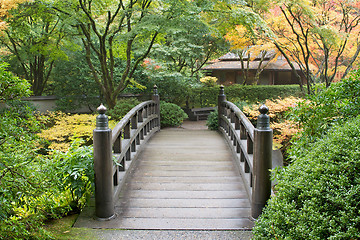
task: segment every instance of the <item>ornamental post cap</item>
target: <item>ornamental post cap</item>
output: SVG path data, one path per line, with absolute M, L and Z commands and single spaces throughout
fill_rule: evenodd
M 158 95 L 158 89 L 157 85 L 154 85 L 153 89 L 153 93 L 154 95 Z
M 97 110 L 99 113 L 100 114 L 105 114 L 107 110 L 107 109 L 101 102 L 101 104 L 97 109 Z
M 269 108 L 265 105 L 263 103 L 263 105 L 259 107 L 259 112 L 261 113 L 258 117 L 257 122 L 257 126 L 256 128 L 260 130 L 270 130 L 270 117 L 266 114 L 269 112 Z
M 260 113 L 265 115 L 269 112 L 269 108 L 264 104 L 263 105 L 259 107 L 259 111 Z

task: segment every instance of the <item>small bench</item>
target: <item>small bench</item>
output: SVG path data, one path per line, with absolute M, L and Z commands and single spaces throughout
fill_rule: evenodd
M 190 109 L 189 114 L 188 112 L 189 118 L 192 121 L 207 120 L 207 119 L 211 112 L 215 111 L 216 107 L 206 107 L 204 108 L 196 108 Z

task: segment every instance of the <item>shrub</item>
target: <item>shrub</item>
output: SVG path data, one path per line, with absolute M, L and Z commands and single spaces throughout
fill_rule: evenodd
M 291 96 L 296 97 L 300 97 L 304 95 L 300 90 L 299 86 L 295 85 L 275 85 L 271 86 L 261 85 L 243 85 L 235 84 L 230 86 L 225 86 L 225 92 L 226 96 L 229 101 L 236 102 L 243 101 L 253 103 L 259 102 L 263 102 L 268 99 L 286 98 Z M 198 107 L 217 106 L 217 99 L 219 92 L 219 85 L 214 87 L 204 87 L 194 88 L 190 89 L 188 102 L 190 107 Z
M 307 99 L 297 105 L 290 114 L 290 119 L 298 123 L 302 131 L 297 140 L 293 145 L 291 149 L 292 158 L 304 155 L 309 150 L 311 150 L 308 143 L 315 142 L 323 136 L 326 135 L 329 130 L 334 125 L 343 123 L 352 118 L 360 115 L 360 69 L 351 74 L 348 79 L 344 79 L 340 82 L 334 83 L 328 88 L 322 85 L 318 87 L 316 94 L 308 96 Z
M 3 102 L 11 100 L 19 99 L 22 97 L 28 97 L 31 93 L 30 87 L 30 83 L 24 79 L 21 79 L 15 76 L 10 72 L 6 70 L 9 65 L 8 63 L 2 62 L 0 65 L 0 102 Z
M 206 126 L 208 126 L 208 129 L 213 130 L 218 130 L 218 110 L 214 110 L 216 111 L 211 112 L 206 122 Z
M 135 98 L 126 98 L 122 99 L 119 99 L 116 104 L 114 108 L 109 110 L 108 113 L 108 114 L 111 118 L 112 119 L 118 121 L 122 119 L 130 110 L 136 106 L 141 103 L 140 101 Z
M 270 122 L 270 126 L 273 130 L 273 140 L 274 146 L 280 149 L 283 155 L 285 163 L 289 162 L 287 150 L 291 147 L 291 141 L 293 137 L 300 131 L 298 123 L 294 121 L 290 121 L 287 116 L 293 107 L 297 106 L 298 103 L 302 101 L 302 98 L 288 97 L 283 99 L 270 100 L 266 100 L 265 104 L 269 109 Z M 257 118 L 259 114 L 259 104 L 252 105 L 246 105 L 243 107 L 243 111 L 248 117 L 252 123 L 256 126 Z
M 360 116 L 344 124 L 337 125 L 322 139 L 314 143 L 309 143 L 310 150 L 306 156 L 299 157 L 289 166 L 283 170 L 277 170 L 274 175 L 278 181 L 276 188 L 277 194 L 270 199 L 266 208 L 253 229 L 254 239 L 360 239 L 360 216 L 359 211 L 360 193 Z
M 218 84 L 216 84 L 218 80 L 216 77 L 206 76 L 207 77 L 203 77 L 200 79 L 200 83 L 201 81 L 205 86 L 212 87 L 216 86 Z
M 42 142 L 42 148 L 52 150 L 57 150 L 65 152 L 70 146 L 72 141 L 73 141 L 77 138 L 82 138 L 87 146 L 92 143 L 92 132 L 95 128 L 96 124 L 96 115 L 88 114 L 75 114 L 73 115 L 59 112 L 50 116 L 55 119 L 54 124 L 52 127 L 43 130 L 38 134 L 40 138 L 46 140 Z
M 83 146 L 83 139 L 76 139 L 71 145 L 67 152 L 56 151 L 53 155 L 53 162 L 52 167 L 56 168 L 59 170 L 57 178 L 60 190 L 65 193 L 68 192 L 70 193 L 70 202 L 69 204 L 72 210 L 79 211 L 85 204 L 88 197 L 93 193 L 94 187 L 94 179 L 93 156 L 93 148 L 88 146 Z
M 164 127 L 177 126 L 181 125 L 184 119 L 188 118 L 187 114 L 178 106 L 175 104 L 171 103 L 161 102 L 160 105 L 160 111 L 161 127 Z

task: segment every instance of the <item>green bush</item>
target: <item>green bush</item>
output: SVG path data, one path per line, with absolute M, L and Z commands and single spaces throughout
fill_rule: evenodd
M 76 139 L 71 145 L 67 152 L 56 151 L 54 155 L 53 167 L 60 169 L 58 177 L 60 189 L 64 192 L 69 191 L 71 195 L 70 202 L 70 206 L 73 211 L 79 211 L 85 204 L 88 197 L 93 193 L 94 187 L 94 180 L 93 157 L 93 148 L 89 146 L 83 146 L 83 139 Z
M 206 126 L 208 126 L 208 129 L 213 130 L 218 130 L 218 110 L 214 110 L 216 111 L 211 112 L 206 122 Z
M 108 115 L 113 119 L 118 121 L 122 119 L 131 109 L 141 103 L 140 101 L 135 98 L 125 98 L 123 99 L 119 99 L 116 104 L 116 106 L 108 111 Z
M 177 105 L 172 103 L 161 102 L 160 105 L 160 111 L 161 127 L 164 127 L 177 126 L 181 125 L 184 119 L 188 118 L 187 114 Z
M 276 195 L 270 199 L 264 212 L 258 220 L 254 229 L 254 239 L 360 239 L 360 210 L 359 206 L 360 196 L 360 116 L 342 124 L 338 124 L 322 139 L 309 145 L 311 149 L 306 156 L 299 157 L 288 167 L 283 170 L 277 170 L 275 175 L 279 182 L 276 188 Z
M 303 96 L 299 86 L 295 85 L 275 85 L 271 86 L 263 85 L 243 85 L 236 84 L 229 86 L 225 86 L 225 93 L 228 100 L 234 102 L 240 102 L 242 101 L 252 103 L 259 102 L 263 102 L 268 99 L 272 99 L 283 98 L 291 96 L 298 97 Z M 190 107 L 200 107 L 217 106 L 217 100 L 219 92 L 219 86 L 214 87 L 202 87 L 190 89 L 189 97 L 188 101 Z
M 290 150 L 291 157 L 294 158 L 307 154 L 307 151 L 311 150 L 308 143 L 315 142 L 324 136 L 334 124 L 341 124 L 354 117 L 360 115 L 360 69 L 351 73 L 348 79 L 344 79 L 340 82 L 334 83 L 328 88 L 322 85 L 318 86 L 316 94 L 307 96 L 307 99 L 297 105 L 290 113 L 290 120 L 297 122 L 302 130 L 300 134 Z

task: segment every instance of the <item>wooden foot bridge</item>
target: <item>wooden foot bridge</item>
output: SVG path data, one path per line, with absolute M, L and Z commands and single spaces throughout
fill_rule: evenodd
M 226 101 L 223 88 L 221 88 L 219 98 L 219 132 L 208 130 L 204 127 L 197 127 L 187 124 L 177 128 L 160 129 L 159 108 L 159 98 L 156 89 L 152 100 L 139 105 L 129 112 L 112 131 L 108 127 L 104 107 L 98 108 L 100 114 L 97 119 L 97 127 L 94 132 L 95 198 L 81 214 L 74 227 L 133 229 L 199 230 L 251 230 L 254 224 L 271 193 L 271 185 L 269 170 L 272 166 L 272 131 L 269 127 L 267 109 L 263 108 L 259 117 L 257 128 L 254 128 L 239 109 L 231 103 Z

